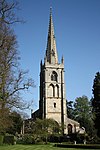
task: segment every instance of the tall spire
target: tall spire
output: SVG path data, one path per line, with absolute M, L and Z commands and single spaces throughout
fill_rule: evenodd
M 48 34 L 47 45 L 46 54 L 46 58 L 47 62 L 49 62 L 51 64 L 57 64 L 58 63 L 58 59 L 56 46 L 56 42 L 54 33 L 54 29 L 52 15 L 52 8 L 50 8 L 50 14 L 49 25 Z

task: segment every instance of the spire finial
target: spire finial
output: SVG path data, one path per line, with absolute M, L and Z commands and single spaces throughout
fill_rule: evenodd
M 50 7 L 50 15 L 52 15 L 52 7 Z
M 62 55 L 61 63 L 64 64 L 64 57 Z

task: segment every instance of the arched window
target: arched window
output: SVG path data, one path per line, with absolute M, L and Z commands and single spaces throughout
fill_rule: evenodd
M 50 97 L 54 97 L 55 96 L 54 85 L 52 84 L 51 83 L 48 89 L 48 96 Z
M 59 86 L 57 84 L 55 87 L 55 97 L 59 97 Z
M 72 132 L 72 125 L 70 124 L 68 124 L 68 134 L 71 134 Z
M 52 82 L 53 81 L 57 81 L 57 76 L 58 76 L 56 72 L 54 71 L 53 70 L 51 77 Z

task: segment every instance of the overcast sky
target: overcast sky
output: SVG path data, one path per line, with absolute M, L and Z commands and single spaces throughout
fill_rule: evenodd
M 78 97 L 85 95 L 90 99 L 92 96 L 92 90 L 93 82 L 96 72 L 100 71 L 100 0 L 19 0 L 19 5 L 21 9 L 17 14 L 27 22 L 24 24 L 18 24 L 15 26 L 15 30 L 17 37 L 21 59 L 20 63 L 22 68 L 29 71 L 29 75 L 34 79 L 36 87 L 29 94 L 23 93 L 24 98 L 29 102 L 32 98 L 34 102 L 31 108 L 35 110 L 38 108 L 39 98 L 39 81 L 40 63 L 41 59 L 44 60 L 44 57 L 47 43 L 47 39 L 49 20 L 50 7 L 52 6 L 52 12 L 54 27 L 55 34 L 59 61 L 60 63 L 62 55 L 64 56 L 65 74 L 66 98 L 68 100 L 74 100 Z

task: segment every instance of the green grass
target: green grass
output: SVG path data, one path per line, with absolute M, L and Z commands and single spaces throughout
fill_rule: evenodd
M 0 146 L 0 150 L 77 150 L 76 148 L 61 148 L 55 147 L 52 145 L 3 145 L 5 146 Z M 84 149 L 80 149 L 78 147 L 78 150 L 84 150 Z M 95 150 L 97 149 L 93 149 L 91 150 Z M 87 150 L 89 149 L 85 149 L 86 150 Z

